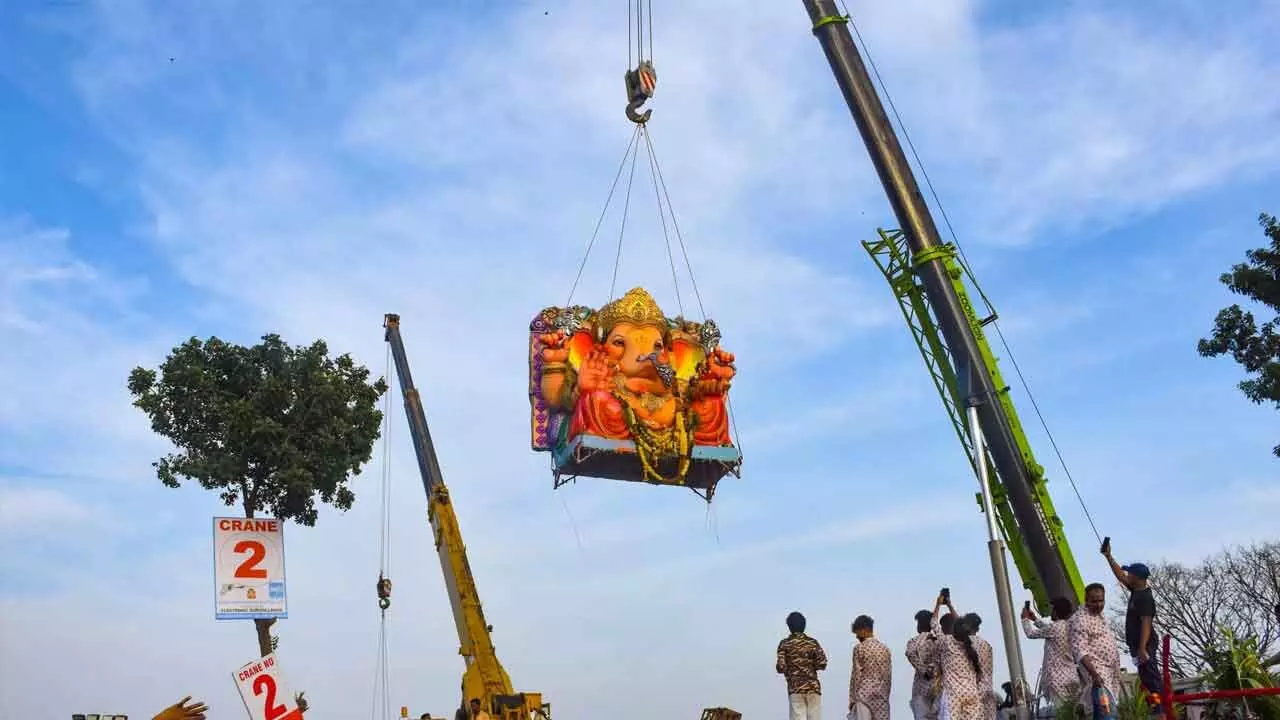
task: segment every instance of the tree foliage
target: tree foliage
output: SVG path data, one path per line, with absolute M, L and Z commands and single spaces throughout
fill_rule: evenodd
M 147 414 L 155 432 L 169 439 L 178 450 L 152 463 L 163 485 L 178 488 L 183 478 L 197 481 L 204 489 L 216 490 L 227 505 L 239 503 L 249 517 L 262 513 L 312 527 L 317 519 L 317 499 L 342 510 L 349 509 L 356 498 L 347 483 L 370 458 L 383 419 L 377 401 L 388 388 L 383 378 L 369 383 L 370 372 L 346 354 L 331 359 L 323 340 L 304 347 L 292 347 L 272 333 L 250 348 L 212 338 L 204 342 L 194 337 L 174 349 L 157 370 L 137 367 L 127 380 L 135 405 Z
M 1257 653 L 1263 658 L 1280 646 L 1280 620 L 1276 614 L 1276 606 L 1280 601 L 1280 542 L 1269 542 L 1230 549 L 1190 566 L 1177 563 L 1163 563 L 1152 566 L 1151 584 L 1159 604 L 1155 627 L 1158 634 L 1172 634 L 1171 666 L 1175 674 L 1187 677 L 1199 676 L 1211 670 L 1211 660 L 1227 651 L 1223 638 L 1257 638 Z M 1122 603 L 1113 609 L 1113 625 L 1120 643 L 1124 642 L 1124 616 L 1127 593 L 1121 590 Z
M 370 458 L 383 420 L 377 401 L 388 390 L 384 378 L 369 383 L 370 372 L 346 354 L 330 359 L 326 343 L 319 340 L 306 347 L 292 347 L 273 333 L 251 348 L 212 338 L 204 342 L 194 337 L 174 349 L 156 371 L 138 366 L 129 374 L 128 387 L 136 406 L 149 417 L 153 431 L 169 439 L 178 450 L 152 463 L 163 485 L 178 488 L 183 478 L 196 480 L 204 489 L 215 490 L 229 507 L 239 502 L 248 518 L 261 512 L 312 527 L 318 518 L 317 500 L 347 511 L 356 498 L 347 483 Z M 269 633 L 275 619 L 254 620 L 260 655 L 273 653 L 279 640 Z M 296 693 L 295 700 L 304 713 L 308 705 L 303 693 Z
M 1259 324 L 1253 313 L 1235 304 L 1220 310 L 1216 317 L 1211 337 L 1199 341 L 1197 350 L 1204 357 L 1216 357 L 1229 354 L 1250 376 L 1238 385 L 1246 397 L 1258 404 L 1271 402 L 1280 410 L 1280 225 L 1275 216 L 1260 214 L 1259 221 L 1270 244 L 1246 252 L 1246 262 L 1232 266 L 1231 271 L 1220 276 L 1220 280 L 1229 290 L 1269 309 L 1275 316 Z M 1272 450 L 1280 458 L 1280 444 Z

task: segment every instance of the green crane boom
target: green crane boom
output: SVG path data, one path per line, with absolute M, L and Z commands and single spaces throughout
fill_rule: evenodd
M 1079 600 L 1084 596 L 1082 580 L 1048 490 L 1043 468 L 1035 458 L 994 355 L 983 330 L 996 316 L 979 317 L 964 284 L 965 275 L 977 283 L 956 257 L 955 245 L 948 243 L 932 248 L 926 257 L 913 257 L 901 230 L 879 230 L 879 240 L 861 243 L 886 278 L 898 303 L 967 457 L 977 472 L 977 464 L 960 382 L 956 364 L 939 330 L 916 270 L 920 263 L 937 259 L 942 262 L 977 344 L 983 361 L 994 382 L 996 392 L 1031 482 L 1032 495 L 1045 527 L 1053 538 L 1053 545 Z M 1014 515 L 1003 480 L 996 472 L 991 483 L 992 499 L 1001 533 L 1011 553 L 1024 585 L 1032 594 L 1038 607 L 1047 613 L 1050 598 Z M 995 468 L 995 462 L 989 459 L 987 466 Z M 981 493 L 976 496 L 981 508 Z

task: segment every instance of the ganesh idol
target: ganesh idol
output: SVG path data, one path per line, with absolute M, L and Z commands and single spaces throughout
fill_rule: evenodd
M 719 348 L 719 332 L 713 321 L 695 322 L 667 318 L 650 294 L 642 288 L 635 288 L 596 311 L 584 307 L 548 308 L 531 324 L 531 401 L 534 407 L 534 448 L 551 450 L 584 435 L 633 443 L 646 480 L 679 484 L 696 447 L 732 447 L 726 396 L 735 373 L 734 356 Z M 658 465 L 674 458 L 675 476 L 659 474 Z

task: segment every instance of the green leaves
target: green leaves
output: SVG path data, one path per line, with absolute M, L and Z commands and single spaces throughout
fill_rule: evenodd
M 1225 626 L 1221 631 L 1221 641 L 1207 655 L 1210 670 L 1206 678 L 1215 689 L 1224 690 L 1250 689 L 1276 687 L 1276 680 L 1262 664 L 1259 640 L 1256 636 L 1241 636 Z M 1275 697 L 1259 697 L 1247 701 L 1256 716 L 1264 720 L 1275 720 L 1280 717 L 1280 704 Z
M 1122 691 L 1121 696 L 1116 698 L 1116 713 L 1117 720 L 1150 720 L 1152 713 L 1147 701 L 1146 691 L 1142 684 L 1140 679 L 1135 678 L 1130 684 L 1126 692 Z
M 382 378 L 370 383 L 370 372 L 347 355 L 331 358 L 323 340 L 304 347 L 292 347 L 273 333 L 251 348 L 229 343 L 213 337 L 204 342 L 194 337 L 174 349 L 157 370 L 134 368 L 127 382 L 136 407 L 148 415 L 153 431 L 171 440 L 177 450 L 154 462 L 158 478 L 168 487 L 179 487 L 183 480 L 194 480 L 206 489 L 217 491 L 226 505 L 242 504 L 247 515 L 264 513 L 310 526 L 317 520 L 317 500 L 346 511 L 356 499 L 347 482 L 370 459 L 383 416 L 376 406 L 388 387 Z
M 1242 394 L 1257 404 L 1271 402 L 1280 410 L 1280 224 L 1275 217 L 1264 213 L 1259 216 L 1259 222 L 1269 240 L 1269 245 L 1246 252 L 1247 262 L 1234 265 L 1230 272 L 1220 276 L 1220 281 L 1234 294 L 1240 295 L 1274 312 L 1275 316 L 1260 324 L 1252 313 L 1236 303 L 1222 310 L 1216 315 L 1212 336 L 1198 342 L 1197 349 L 1200 355 L 1207 357 L 1230 355 L 1251 376 L 1238 384 Z M 1280 458 L 1280 444 L 1272 452 Z

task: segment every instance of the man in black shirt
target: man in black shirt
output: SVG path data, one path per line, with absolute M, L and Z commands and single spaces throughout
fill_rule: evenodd
M 1161 673 L 1159 667 L 1159 638 L 1154 626 L 1157 609 L 1153 592 L 1149 585 L 1150 571 L 1145 564 L 1137 563 L 1121 566 L 1111 555 L 1109 543 L 1104 543 L 1102 550 L 1116 577 L 1129 591 L 1125 625 L 1125 638 L 1128 649 L 1137 669 L 1140 680 L 1154 702 L 1158 703 L 1163 690 Z

